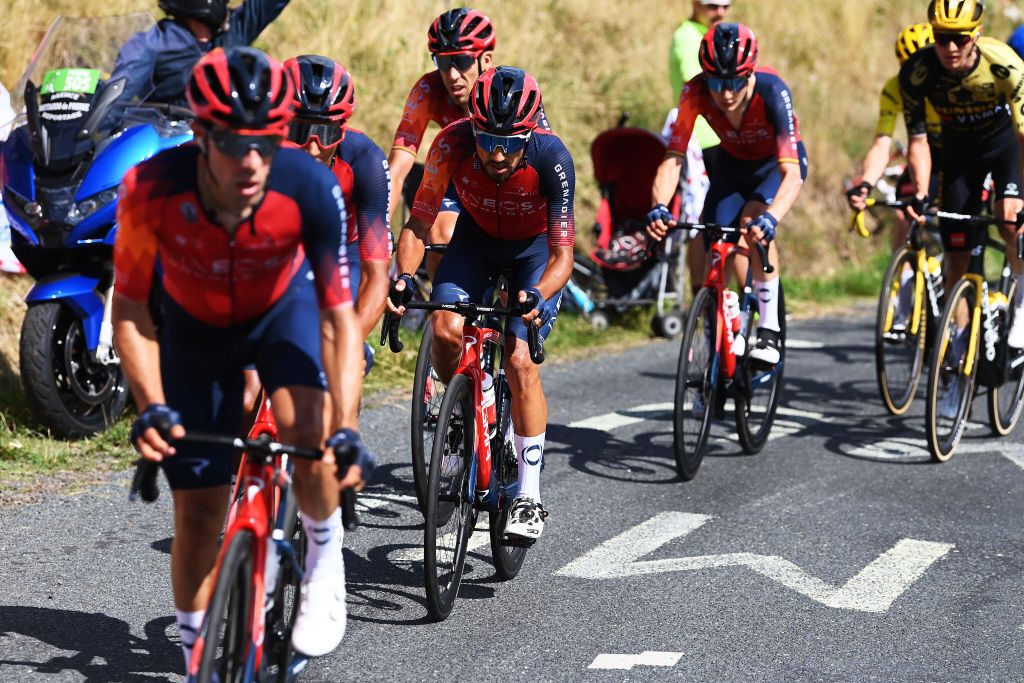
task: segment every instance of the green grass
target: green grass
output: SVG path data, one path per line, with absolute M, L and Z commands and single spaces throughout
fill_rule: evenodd
M 785 288 L 788 304 L 787 308 L 792 311 L 802 304 L 819 305 L 831 305 L 849 303 L 857 299 L 877 298 L 890 258 L 888 251 L 880 251 L 871 257 L 865 266 L 847 266 L 834 275 L 826 277 L 785 277 Z

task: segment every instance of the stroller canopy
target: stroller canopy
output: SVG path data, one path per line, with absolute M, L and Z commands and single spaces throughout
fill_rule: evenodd
M 619 224 L 627 220 L 643 220 L 651 206 L 651 191 L 657 169 L 665 154 L 666 146 L 660 136 L 641 128 L 619 127 L 602 132 L 594 140 L 591 147 L 591 155 L 596 179 L 601 187 L 602 197 L 607 199 L 613 224 Z

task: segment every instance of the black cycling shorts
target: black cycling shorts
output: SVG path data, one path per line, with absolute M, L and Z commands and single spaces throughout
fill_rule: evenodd
M 943 211 L 978 215 L 984 210 L 983 193 L 985 179 L 990 172 L 993 178 L 995 200 L 1022 197 L 1022 180 L 1017 136 L 1012 127 L 1007 126 L 1003 131 L 980 144 L 976 139 L 965 136 L 944 136 L 938 204 Z M 952 220 L 939 220 L 945 250 L 955 252 L 969 251 L 977 241 L 976 231 L 988 229 L 984 226 L 972 226 Z

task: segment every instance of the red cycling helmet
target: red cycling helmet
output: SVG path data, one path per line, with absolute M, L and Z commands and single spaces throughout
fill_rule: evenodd
M 218 48 L 205 55 L 194 67 L 186 91 L 186 96 L 198 122 L 210 128 L 227 129 L 244 135 L 288 135 L 288 125 L 294 114 L 294 102 L 288 74 L 280 63 L 257 49 L 249 47 L 233 47 L 226 49 Z
M 698 56 L 702 70 L 709 75 L 718 78 L 739 78 L 751 75 L 756 68 L 758 49 L 756 37 L 750 28 L 742 24 L 734 23 L 719 23 L 705 34 L 700 46 Z
M 480 11 L 463 7 L 447 11 L 436 18 L 428 31 L 428 49 L 431 54 L 440 55 L 467 53 L 477 57 L 486 52 L 494 49 L 496 42 L 495 31 L 489 18 Z
M 291 77 L 297 117 L 335 123 L 342 125 L 353 115 L 356 105 L 354 81 L 344 66 L 326 57 L 315 55 L 304 55 L 287 60 L 283 65 Z
M 532 131 L 538 126 L 541 103 L 541 92 L 536 80 L 522 69 L 508 66 L 500 66 L 486 70 L 476 81 L 470 99 L 470 116 L 474 124 L 479 130 L 496 135 L 504 136 L 523 135 Z

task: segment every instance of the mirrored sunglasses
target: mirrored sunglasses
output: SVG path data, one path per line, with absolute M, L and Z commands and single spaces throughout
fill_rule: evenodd
M 463 53 L 458 54 L 442 55 L 432 55 L 435 66 L 442 72 L 448 72 L 453 65 L 460 73 L 464 73 L 470 69 L 477 63 L 477 57 L 471 54 Z
M 291 122 L 289 129 L 289 140 L 301 146 L 307 145 L 314 138 L 320 148 L 330 148 L 339 144 L 343 137 L 343 129 L 340 124 L 329 122 L 296 119 Z
M 270 135 L 250 135 L 240 134 L 229 131 L 211 131 L 209 137 L 214 146 L 222 153 L 233 158 L 240 159 L 246 156 L 250 151 L 255 150 L 262 158 L 268 158 L 274 155 L 280 147 L 283 140 L 282 136 Z
M 501 149 L 503 154 L 508 155 L 515 154 L 524 149 L 531 136 L 531 133 L 513 136 L 503 136 L 487 133 L 474 127 L 474 133 L 476 137 L 477 144 L 489 154 Z
M 725 91 L 737 92 L 743 89 L 747 85 L 748 77 L 726 78 L 721 78 L 710 76 L 707 79 L 708 88 L 713 92 L 718 93 Z

